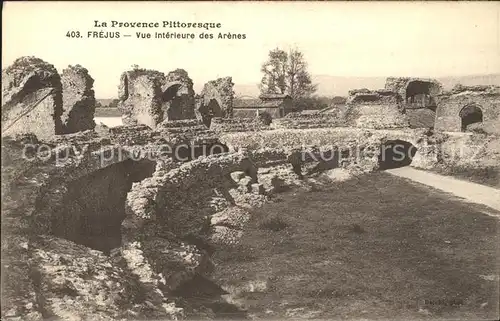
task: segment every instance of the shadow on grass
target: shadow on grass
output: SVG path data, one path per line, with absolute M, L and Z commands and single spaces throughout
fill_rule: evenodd
M 495 282 L 484 280 L 481 275 L 498 275 L 499 219 L 483 214 L 481 206 L 460 202 L 437 190 L 416 185 L 403 179 L 379 171 L 355 180 L 332 184 L 328 190 L 283 194 L 283 202 L 267 204 L 255 210 L 239 244 L 228 254 L 218 250 L 213 254 L 217 267 L 214 277 L 218 284 L 238 285 L 242 280 L 265 279 L 268 285 L 266 291 L 258 299 L 247 297 L 250 312 L 266 318 L 265 311 L 272 310 L 274 317 L 287 318 L 287 309 L 301 307 L 318 313 L 317 318 L 337 318 L 342 315 L 351 318 L 406 318 L 419 319 L 426 316 L 444 318 L 495 319 L 498 306 L 498 288 Z M 262 222 L 274 222 L 277 217 L 288 226 L 283 229 L 263 228 Z M 251 260 L 228 259 L 232 255 L 236 256 L 238 250 L 252 256 Z M 459 301 L 464 304 L 458 305 L 445 304 Z M 444 304 L 426 304 L 426 302 L 444 302 Z M 270 223 L 272 227 L 280 224 Z

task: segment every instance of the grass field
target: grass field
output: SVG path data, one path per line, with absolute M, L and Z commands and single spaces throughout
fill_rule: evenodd
M 225 286 L 230 301 L 243 307 L 251 317 L 267 319 L 311 318 L 322 319 L 439 319 L 443 318 L 479 320 L 484 319 L 498 319 L 498 266 L 499 220 L 484 214 L 487 208 L 454 200 L 441 192 L 379 172 L 334 185 L 328 190 L 305 192 L 286 192 L 275 202 L 256 210 L 239 245 L 217 249 L 214 259 L 217 266 L 214 277 L 216 282 Z

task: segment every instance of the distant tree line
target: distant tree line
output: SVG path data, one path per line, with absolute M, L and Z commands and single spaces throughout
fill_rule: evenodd
M 98 108 L 116 108 L 118 104 L 119 100 L 120 99 L 114 99 L 107 105 L 102 105 L 101 101 L 97 100 L 96 101 L 95 107 Z

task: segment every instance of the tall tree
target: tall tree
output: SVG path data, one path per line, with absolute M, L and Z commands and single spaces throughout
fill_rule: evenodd
M 277 48 L 270 51 L 268 60 L 262 64 L 261 71 L 264 74 L 261 81 L 260 88 L 261 94 L 287 94 L 296 99 L 301 98 L 308 97 L 316 91 L 317 86 L 312 83 L 311 77 L 307 69 L 307 64 L 302 53 L 296 49 L 292 49 L 288 53 L 281 49 Z

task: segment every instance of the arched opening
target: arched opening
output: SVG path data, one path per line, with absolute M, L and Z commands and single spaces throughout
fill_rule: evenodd
M 437 93 L 433 92 L 436 85 L 431 82 L 423 81 L 416 81 L 418 80 L 409 82 L 406 88 L 406 95 L 405 100 L 406 104 L 416 107 L 423 108 L 428 108 L 435 111 L 436 107 L 436 103 L 433 95 Z
M 165 120 L 178 120 L 182 119 L 182 103 L 181 99 L 177 94 L 181 84 L 175 84 L 168 87 L 163 93 L 161 97 L 162 103 L 162 108 Z
M 414 145 L 409 142 L 401 140 L 390 140 L 381 145 L 378 161 L 379 169 L 383 170 L 403 167 L 410 165 L 417 151 L 417 149 Z
M 216 99 L 211 99 L 208 104 L 209 105 L 205 105 L 200 108 L 200 112 L 202 116 L 202 120 L 204 124 L 208 127 L 210 127 L 211 121 L 213 117 L 222 117 L 223 115 L 222 110 L 219 104 Z
M 134 182 L 138 182 L 152 175 L 155 169 L 156 162 L 147 160 L 127 160 L 109 166 L 73 181 L 67 184 L 67 191 L 63 198 L 63 207 L 53 211 L 51 224 L 53 235 L 58 236 L 103 252 L 108 255 L 111 249 L 121 246 L 121 224 L 125 217 L 125 210 L 127 194 L 130 190 Z
M 483 115 L 482 111 L 477 105 L 473 104 L 474 105 L 470 105 L 466 106 L 460 111 L 459 116 L 461 119 L 461 129 L 462 131 L 466 131 L 468 126 L 475 123 L 479 123 L 483 122 Z

